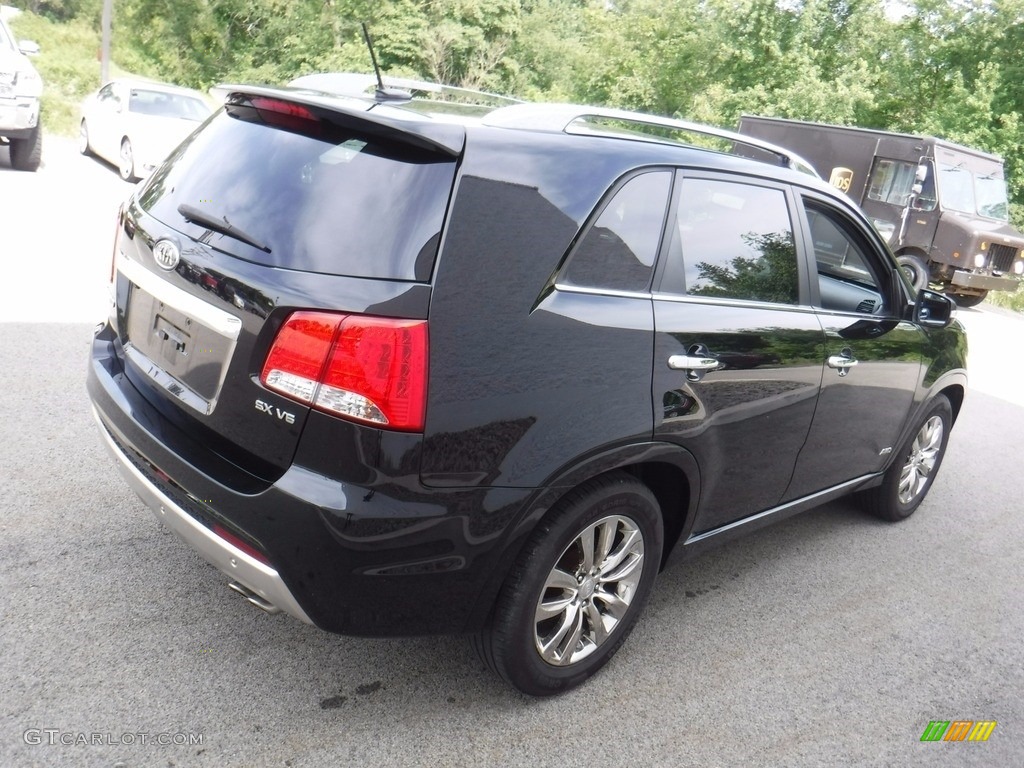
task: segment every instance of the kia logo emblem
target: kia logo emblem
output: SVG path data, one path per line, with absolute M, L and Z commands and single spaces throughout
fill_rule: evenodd
M 174 243 L 169 240 L 164 239 L 158 241 L 153 248 L 153 256 L 158 266 L 165 270 L 173 270 L 179 262 L 180 258 L 180 253 L 178 248 Z

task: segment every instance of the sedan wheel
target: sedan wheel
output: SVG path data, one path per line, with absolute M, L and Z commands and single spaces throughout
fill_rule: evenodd
M 504 679 L 525 693 L 541 696 L 557 693 L 577 685 L 599 670 L 624 642 L 648 597 L 659 569 L 663 542 L 663 523 L 657 500 L 646 486 L 622 471 L 592 480 L 570 493 L 535 529 L 499 594 L 490 626 L 473 641 L 482 659 Z
M 131 182 L 137 180 L 134 163 L 132 144 L 128 138 L 124 138 L 121 144 L 119 156 L 119 173 L 122 179 Z

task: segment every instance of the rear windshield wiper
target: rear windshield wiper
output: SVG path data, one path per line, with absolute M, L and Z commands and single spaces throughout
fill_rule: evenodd
M 231 223 L 223 216 L 219 218 L 196 207 L 188 204 L 182 204 L 176 209 L 186 220 L 241 241 L 267 253 L 271 253 L 271 249 L 262 242 Z

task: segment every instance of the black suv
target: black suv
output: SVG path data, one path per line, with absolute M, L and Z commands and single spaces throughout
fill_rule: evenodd
M 111 272 L 114 307 L 93 341 L 87 386 L 103 438 L 127 480 L 160 518 L 228 576 L 231 588 L 267 612 L 281 611 L 332 632 L 362 635 L 469 633 L 488 666 L 522 691 L 541 696 L 567 689 L 597 671 L 623 643 L 666 562 L 857 490 L 871 510 L 889 520 L 905 519 L 920 505 L 935 477 L 966 389 L 966 338 L 948 298 L 924 290 L 915 296 L 884 243 L 859 210 L 783 151 L 751 139 L 662 118 L 597 108 L 527 104 L 465 110 L 382 94 L 362 100 L 298 88 L 225 86 L 225 105 L 136 190 L 119 213 Z

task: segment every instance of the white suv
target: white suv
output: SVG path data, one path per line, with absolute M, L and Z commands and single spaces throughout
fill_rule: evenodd
M 40 98 L 42 90 L 42 80 L 26 55 L 38 53 L 38 45 L 30 41 L 16 42 L 7 24 L 0 18 L 0 143 L 9 143 L 11 163 L 16 170 L 35 171 L 40 166 L 42 142 L 40 120 Z

